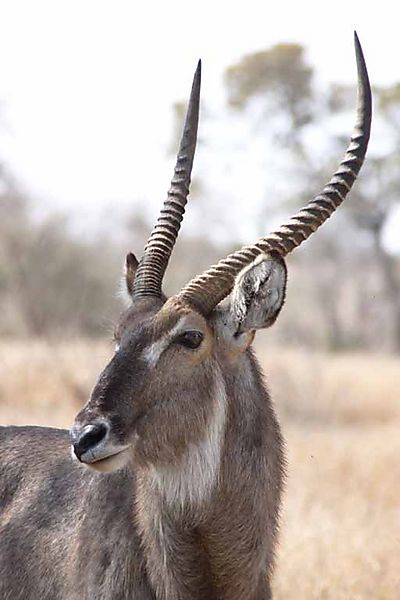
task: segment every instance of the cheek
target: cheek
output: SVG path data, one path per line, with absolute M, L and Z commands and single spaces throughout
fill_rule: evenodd
M 252 329 L 251 331 L 247 331 L 235 336 L 230 337 L 228 340 L 225 339 L 221 348 L 222 353 L 225 359 L 230 363 L 234 363 L 240 359 L 249 347 L 253 342 L 255 337 L 256 331 Z
M 160 429 L 164 426 L 162 421 L 171 425 L 183 423 L 183 427 L 190 427 L 193 421 L 203 422 L 207 407 L 212 397 L 213 381 L 213 366 L 210 360 L 203 360 L 198 364 L 196 360 L 191 361 L 181 360 L 170 367 L 166 365 L 157 373 L 157 377 L 148 391 L 149 398 L 148 402 L 149 410 L 147 421 L 158 420 Z

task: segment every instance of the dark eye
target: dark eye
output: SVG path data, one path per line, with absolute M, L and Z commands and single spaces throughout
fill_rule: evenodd
M 195 349 L 199 347 L 204 338 L 203 334 L 199 331 L 195 330 L 188 330 L 180 335 L 176 340 L 176 342 L 186 347 L 191 349 Z

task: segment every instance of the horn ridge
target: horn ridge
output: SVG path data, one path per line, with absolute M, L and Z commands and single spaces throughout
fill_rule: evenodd
M 358 80 L 357 109 L 355 126 L 345 155 L 334 175 L 321 192 L 286 223 L 266 237 L 261 239 L 252 246 L 246 246 L 222 260 L 186 285 L 179 294 L 181 300 L 194 306 L 204 315 L 209 314 L 218 303 L 229 294 L 234 285 L 235 279 L 239 272 L 260 254 L 275 251 L 284 257 L 303 242 L 327 220 L 344 200 L 356 179 L 364 160 L 369 142 L 372 111 L 371 90 L 366 66 L 361 46 L 356 32 L 354 32 L 354 38 Z
M 190 185 L 192 168 L 196 146 L 199 113 L 201 78 L 201 61 L 199 61 L 195 72 L 183 131 L 171 185 L 157 221 L 145 246 L 144 253 L 136 272 L 132 293 L 133 297 L 154 296 L 160 297 L 162 293 L 162 280 L 178 235 L 185 210 Z

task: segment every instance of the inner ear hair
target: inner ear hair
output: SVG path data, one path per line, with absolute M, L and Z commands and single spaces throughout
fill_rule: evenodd
M 260 255 L 248 266 L 240 272 L 236 279 L 235 285 L 232 292 L 230 305 L 232 318 L 236 323 L 238 332 L 268 327 L 274 323 L 284 303 L 286 289 L 287 271 L 285 262 L 279 253 L 273 252 Z
M 130 252 L 126 255 L 125 270 L 125 275 L 126 287 L 129 295 L 132 296 L 133 290 L 133 285 L 137 269 L 139 262 L 134 254 Z

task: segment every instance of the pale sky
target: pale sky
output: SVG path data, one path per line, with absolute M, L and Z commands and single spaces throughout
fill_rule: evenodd
M 219 0 L 150 2 L 129 0 L 0 0 L 0 100 L 2 104 L 2 121 L 0 133 L 0 153 L 17 177 L 42 206 L 70 211 L 80 216 L 82 228 L 109 205 L 117 213 L 140 203 L 155 214 L 167 190 L 174 160 L 165 156 L 171 133 L 171 106 L 174 101 L 187 98 L 198 57 L 203 59 L 202 98 L 211 112 L 223 111 L 222 71 L 230 64 L 249 52 L 266 48 L 278 42 L 299 42 L 306 46 L 310 63 L 315 66 L 321 86 L 332 81 L 355 82 L 353 30 L 358 29 L 373 84 L 390 84 L 400 79 L 400 37 L 398 33 L 398 4 L 394 2 L 338 1 L 281 2 Z M 223 163 L 225 129 L 215 127 L 216 149 L 200 148 L 198 160 L 201 165 L 207 152 L 213 152 L 213 164 Z M 210 174 L 220 185 L 221 173 L 216 166 Z

